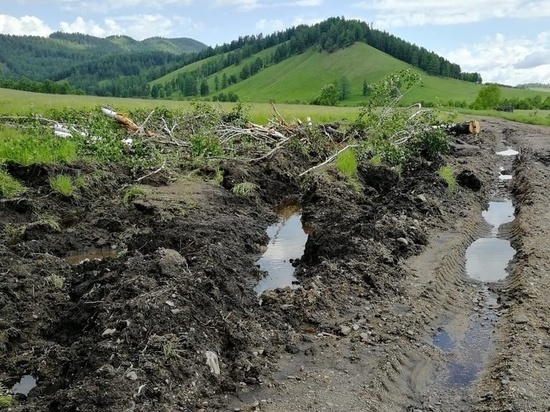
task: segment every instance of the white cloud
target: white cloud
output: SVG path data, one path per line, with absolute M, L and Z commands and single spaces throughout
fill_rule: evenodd
M 269 33 L 271 32 L 284 30 L 286 26 L 282 20 L 277 20 L 279 19 L 272 20 L 262 19 L 258 21 L 257 21 L 255 25 L 256 29 L 260 31 Z
M 114 10 L 127 10 L 131 11 L 142 10 L 161 10 L 171 5 L 185 6 L 193 4 L 194 0 L 158 0 L 154 1 L 148 0 L 131 0 L 101 1 L 60 0 L 17 0 L 17 4 L 28 5 L 45 5 L 53 7 L 58 6 L 61 10 L 79 13 L 108 13 Z
M 458 62 L 463 71 L 480 73 L 484 82 L 495 82 L 512 85 L 535 82 L 550 83 L 550 32 L 542 32 L 532 39 L 507 37 L 501 34 L 486 38 L 475 44 L 462 46 L 452 51 L 439 53 L 451 61 Z
M 8 15 L 0 14 L 0 34 L 27 35 L 39 36 L 46 37 L 54 31 L 40 19 L 34 16 L 28 16 L 28 15 L 18 18 Z
M 175 27 L 184 27 L 183 31 L 200 30 L 201 26 L 190 19 L 180 16 L 168 17 L 158 14 L 139 14 L 135 15 L 105 18 L 101 23 L 91 20 L 85 20 L 81 17 L 77 17 L 72 23 L 64 22 L 60 22 L 60 28 L 62 32 L 87 34 L 99 37 L 104 37 L 112 35 L 126 35 L 138 40 L 157 36 L 164 37 L 168 37 L 173 35 Z
M 215 7 L 236 6 L 238 10 L 247 11 L 257 9 L 263 7 L 259 0 L 216 0 L 213 5 Z
M 550 17 L 550 3 L 546 0 L 534 0 L 530 1 L 520 0 L 478 0 L 474 7 L 466 6 L 464 0 L 440 0 L 436 2 L 423 0 L 410 0 L 406 2 L 399 0 L 378 0 L 376 1 L 362 1 L 354 3 L 353 6 L 358 8 L 375 11 L 375 26 L 384 28 L 432 25 L 448 25 L 477 22 L 497 18 L 537 18 Z

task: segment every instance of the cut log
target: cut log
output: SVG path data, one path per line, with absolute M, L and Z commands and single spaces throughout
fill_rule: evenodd
M 475 120 L 472 120 L 468 122 L 457 123 L 449 126 L 448 128 L 449 132 L 456 135 L 471 134 L 479 134 L 481 130 L 479 121 Z

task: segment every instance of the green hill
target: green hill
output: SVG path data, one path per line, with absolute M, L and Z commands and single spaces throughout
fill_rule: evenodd
M 451 78 L 430 75 L 365 43 L 357 42 L 350 46 L 332 53 L 320 52 L 315 48 L 310 48 L 303 53 L 289 58 L 260 70 L 257 74 L 221 90 L 216 90 L 214 78 L 238 76 L 245 65 L 249 65 L 259 58 L 263 61 L 274 51 L 275 46 L 242 60 L 240 64 L 230 66 L 205 78 L 210 92 L 204 97 L 213 98 L 220 93 L 237 95 L 241 100 L 253 102 L 267 102 L 272 100 L 279 103 L 308 103 L 318 96 L 322 87 L 327 84 L 332 83 L 344 76 L 350 81 L 350 96 L 341 103 L 345 105 L 354 105 L 367 99 L 362 93 L 363 82 L 373 83 L 398 70 L 409 69 L 419 72 L 423 80 L 422 85 L 413 89 L 404 99 L 404 103 L 412 103 L 421 101 L 434 103 L 438 100 L 446 102 L 450 100 L 469 103 L 474 102 L 481 85 L 474 83 Z M 151 82 L 151 86 L 175 82 L 179 76 L 184 76 L 200 70 L 202 66 L 212 63 L 218 57 L 214 56 L 183 67 Z M 537 93 L 531 90 L 502 87 L 503 98 L 524 98 L 542 94 L 543 98 L 550 95 L 550 93 Z M 183 98 L 182 94 L 175 88 L 172 98 Z

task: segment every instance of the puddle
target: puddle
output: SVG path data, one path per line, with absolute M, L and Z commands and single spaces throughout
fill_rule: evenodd
M 117 252 L 112 250 L 98 250 L 94 251 L 84 253 L 66 256 L 65 259 L 69 264 L 73 265 L 77 265 L 82 263 L 86 261 L 98 260 L 111 259 L 117 258 L 118 256 Z
M 510 241 L 497 238 L 500 225 L 514 221 L 514 206 L 510 200 L 494 201 L 489 203 L 489 208 L 481 214 L 486 222 L 493 226 L 489 237 L 481 238 L 472 243 L 466 251 L 466 273 L 473 279 L 484 282 L 494 282 L 503 279 L 507 276 L 506 268 L 511 259 L 514 257 L 515 251 L 511 246 Z
M 20 381 L 15 384 L 11 389 L 12 394 L 19 394 L 27 396 L 30 391 L 37 386 L 37 380 L 33 375 L 28 374 L 21 377 Z
M 519 152 L 509 147 L 506 150 L 497 152 L 497 155 L 504 156 L 515 156 L 519 154 Z
M 311 231 L 308 227 L 303 227 L 301 220 L 301 207 L 293 202 L 279 206 L 273 210 L 280 216 L 279 222 L 267 228 L 267 233 L 270 239 L 266 250 L 257 262 L 261 270 L 267 271 L 267 276 L 259 281 L 255 288 L 256 293 L 260 294 L 266 290 L 288 287 L 295 288 L 299 288 L 298 281 L 294 276 L 295 267 L 292 264 L 292 260 L 301 258 L 304 252 L 306 242 Z
M 499 227 L 503 224 L 511 222 L 514 220 L 514 215 L 515 209 L 512 202 L 509 199 L 501 201 L 495 201 L 489 202 L 489 206 L 488 209 L 482 212 L 482 216 L 486 222 L 493 226 L 491 233 L 492 236 L 497 236 Z
M 509 241 L 496 238 L 483 238 L 477 240 L 470 246 L 466 252 L 466 271 L 469 277 L 484 282 L 494 282 L 503 279 L 507 276 L 506 267 L 515 255 L 515 251 L 511 246 Z
M 442 328 L 432 337 L 432 342 L 434 346 L 449 354 L 451 360 L 447 363 L 447 372 L 443 384 L 447 386 L 458 388 L 462 388 L 466 387 L 477 378 L 479 372 L 485 363 L 487 354 L 490 352 L 492 345 L 492 334 L 494 329 L 494 325 L 498 319 L 498 315 L 496 311 L 498 307 L 496 295 L 485 287 L 480 290 L 479 300 L 476 300 L 476 304 L 480 305 L 477 312 L 471 318 L 467 329 L 460 341 L 454 341 L 446 330 Z
M 485 283 L 498 281 L 506 278 L 508 274 L 506 269 L 516 252 L 509 241 L 498 237 L 502 234 L 502 225 L 508 224 L 514 220 L 515 207 L 510 199 L 505 199 L 490 202 L 487 210 L 482 213 L 482 217 L 491 227 L 491 231 L 484 237 L 476 240 L 468 247 L 465 253 L 465 270 L 467 277 L 480 282 L 479 294 L 474 298 L 475 309 L 468 322 L 465 332 L 457 335 L 447 331 L 453 328 L 453 323 L 447 323 L 432 336 L 432 344 L 449 355 L 445 376 L 441 377 L 440 388 L 456 388 L 465 389 L 477 378 L 480 371 L 488 360 L 487 358 L 493 349 L 492 335 L 499 316 L 498 295 L 491 291 Z M 497 185 L 501 189 L 506 186 L 498 182 L 512 180 L 512 172 L 501 165 L 499 169 L 499 175 Z M 496 153 L 502 156 L 515 156 L 519 152 L 509 147 L 507 149 Z M 507 166 L 511 160 L 505 160 Z
M 447 331 L 443 330 L 445 329 L 441 329 L 432 337 L 432 341 L 433 345 L 445 352 L 447 352 L 451 351 L 454 347 L 454 343 L 451 338 Z

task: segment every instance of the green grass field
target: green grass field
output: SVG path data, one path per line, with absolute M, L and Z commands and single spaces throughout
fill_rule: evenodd
M 97 109 L 102 105 L 109 105 L 119 112 L 128 113 L 136 109 L 148 109 L 152 110 L 158 107 L 163 107 L 174 110 L 185 110 L 190 108 L 191 103 L 187 101 L 140 99 L 110 98 L 91 96 L 57 95 L 35 93 L 6 89 L 0 89 L 0 115 L 14 115 L 45 114 L 52 109 L 58 109 L 70 108 L 82 110 L 92 110 Z M 339 122 L 353 121 L 359 113 L 359 108 L 351 106 L 337 107 L 317 106 L 300 104 L 276 104 L 277 111 L 289 122 L 299 119 L 303 121 L 309 116 L 314 123 Z M 451 108 L 442 112 L 456 113 L 467 118 L 474 116 L 486 116 L 499 117 L 525 123 L 545 125 L 550 126 L 550 111 L 525 111 L 517 110 L 512 113 L 493 111 L 477 111 Z M 265 124 L 274 117 L 272 106 L 268 103 L 250 103 L 250 110 L 251 120 L 256 123 Z M 232 103 L 210 103 L 221 106 L 228 111 L 235 105 Z

